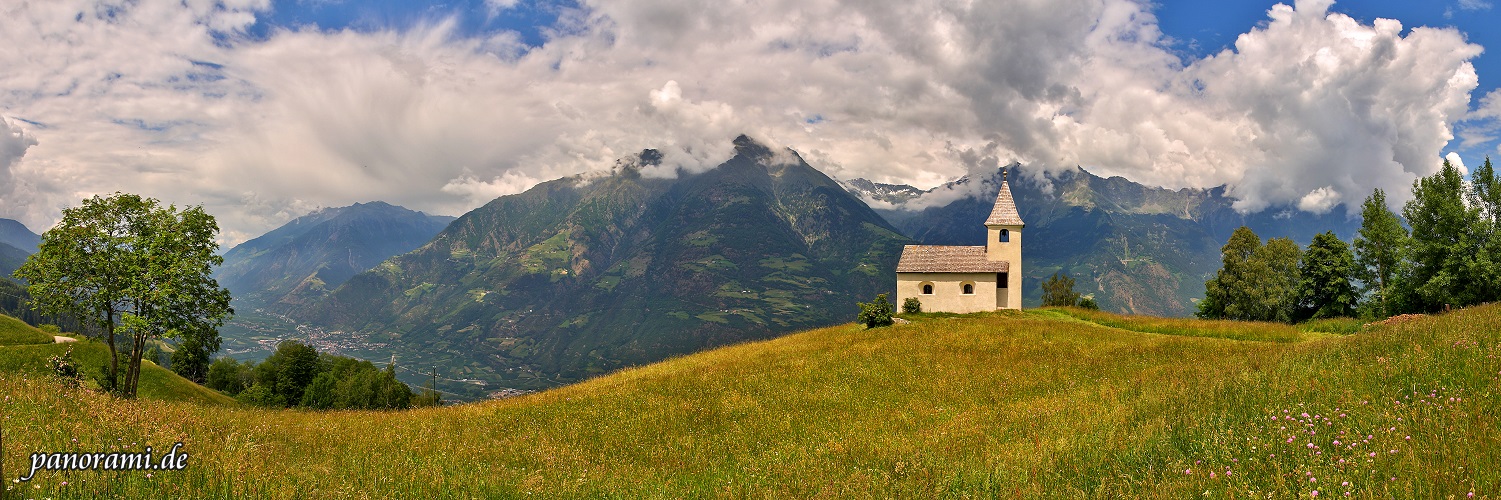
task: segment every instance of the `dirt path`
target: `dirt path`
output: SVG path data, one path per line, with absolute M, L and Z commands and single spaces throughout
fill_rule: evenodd
M 77 339 L 75 338 L 63 336 L 54 336 L 55 343 L 64 343 L 77 342 Z

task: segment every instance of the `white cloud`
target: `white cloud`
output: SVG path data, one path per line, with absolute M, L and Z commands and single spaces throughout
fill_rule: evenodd
M 21 204 L 6 196 L 0 209 L 39 229 L 55 222 L 59 209 L 95 192 L 133 191 L 178 203 L 202 203 L 219 217 L 229 243 L 253 236 L 311 208 L 378 199 L 433 213 L 455 214 L 538 181 L 608 168 L 644 148 L 662 149 L 666 162 L 646 174 L 664 176 L 711 167 L 731 155 L 731 139 L 742 132 L 777 147 L 790 147 L 832 176 L 928 186 L 1018 160 L 1028 166 L 1018 175 L 1083 167 L 1169 187 L 1229 184 L 1242 209 L 1304 204 L 1322 210 L 1360 200 L 1377 186 L 1398 196 L 1415 176 L 1430 173 L 1477 83 L 1470 61 L 1481 50 L 1454 30 L 1415 28 L 1406 37 L 1395 20 L 1362 25 L 1316 0 L 1272 8 L 1266 23 L 1239 37 L 1233 50 L 1189 62 L 1172 55 L 1145 4 L 1127 0 L 1070 0 L 855 2 L 836 0 L 698 1 L 588 1 L 563 16 L 542 47 L 526 47 L 514 32 L 462 37 L 448 20 L 400 32 L 282 30 L 261 41 L 241 34 L 270 1 L 150 1 L 117 5 L 109 17 L 91 0 L 62 0 L 0 6 L 0 45 L 22 49 L 0 52 L 0 111 L 41 125 L 26 129 L 35 142 L 9 173 L 36 194 Z M 1501 103 L 1478 108 L 1471 120 L 1501 120 Z M 973 194 L 974 186 L 931 199 Z M 1468 134 L 1479 141 L 1490 134 L 1479 126 Z M 491 2 L 490 8 L 514 8 L 512 1 Z
M 1446 160 L 1453 166 L 1460 171 L 1461 175 L 1468 176 L 1470 172 L 1457 152 L 1450 152 L 1443 158 Z
M 1458 0 L 1458 6 L 1463 10 L 1489 10 L 1492 6 L 1491 2 L 1484 0 Z
M 1341 199 L 1340 194 L 1330 186 L 1326 186 L 1315 189 L 1301 198 L 1297 203 L 1297 207 L 1301 210 L 1317 214 L 1324 214 L 1331 210 Z

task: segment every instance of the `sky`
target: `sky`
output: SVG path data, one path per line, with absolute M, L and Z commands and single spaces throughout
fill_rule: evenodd
M 832 177 L 929 186 L 1020 161 L 1024 177 L 1076 168 L 1170 188 L 1227 186 L 1241 211 L 1294 208 L 1316 213 L 1344 213 L 1379 187 L 1399 206 L 1415 178 L 1436 172 L 1444 158 L 1471 167 L 1501 151 L 1501 58 L 1486 49 L 1501 46 L 1501 13 L 1491 0 L 1398 1 L 976 0 L 436 0 L 53 0 L 0 3 L 0 120 L 0 217 L 18 219 L 39 233 L 84 198 L 123 190 L 181 205 L 202 205 L 218 218 L 226 247 L 251 238 L 315 209 L 379 200 L 434 214 L 456 215 L 554 177 L 608 171 L 616 161 L 648 148 L 663 150 L 668 162 L 647 174 L 665 177 L 703 171 L 729 158 L 737 134 L 790 149 Z

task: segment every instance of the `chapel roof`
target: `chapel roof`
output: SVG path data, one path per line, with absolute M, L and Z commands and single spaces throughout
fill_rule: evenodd
M 997 225 L 1011 225 L 1022 226 L 1025 224 L 1020 217 L 1011 193 L 1007 179 L 1007 171 L 1003 170 L 1003 181 L 991 213 L 985 222 L 986 226 Z
M 895 272 L 902 273 L 930 273 L 939 272 L 962 273 L 1000 273 L 1009 271 L 1009 261 L 992 261 L 987 259 L 987 246 L 948 246 L 926 245 L 905 245 Z

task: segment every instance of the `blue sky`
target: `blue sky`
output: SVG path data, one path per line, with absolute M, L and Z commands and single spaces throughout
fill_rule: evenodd
M 1485 47 L 1487 52 L 1471 60 L 1479 79 L 1479 85 L 1473 94 L 1475 101 L 1501 86 L 1501 57 L 1492 53 L 1501 50 L 1501 14 L 1492 1 L 1467 0 L 1414 1 L 1410 0 L 1361 0 L 1337 2 L 1332 9 L 1368 24 L 1379 18 L 1401 20 L 1405 31 L 1421 26 L 1457 29 L 1467 37 L 1468 41 Z M 1157 0 L 1153 12 L 1157 15 L 1161 29 L 1180 43 L 1173 45 L 1187 57 L 1200 57 L 1233 47 L 1236 37 L 1266 20 L 1265 11 L 1277 2 L 1234 0 L 1212 1 L 1178 0 Z M 1486 155 L 1496 156 L 1494 141 L 1479 146 L 1461 149 L 1456 142 L 1451 149 L 1461 152 L 1470 164 L 1478 163 Z
M 1497 9 L 1487 0 L 1302 2 L 1081 0 L 584 0 L 342 1 L 332 0 L 58 0 L 20 4 L 0 20 L 0 75 L 0 214 L 41 231 L 56 222 L 62 208 L 93 194 L 128 190 L 176 203 L 201 204 L 218 216 L 229 244 L 247 239 L 314 209 L 377 200 L 451 216 L 544 181 L 570 175 L 603 175 L 645 147 L 663 150 L 668 164 L 646 174 L 666 177 L 710 169 L 730 156 L 730 139 L 744 133 L 778 148 L 790 148 L 830 176 L 928 187 L 1018 161 L 1027 176 L 1076 168 L 1172 188 L 1226 186 L 1242 211 L 1292 208 L 1317 213 L 1346 210 L 1380 187 L 1399 205 L 1411 183 L 1449 158 L 1471 166 L 1501 151 L 1501 60 L 1480 48 L 1501 46 Z

